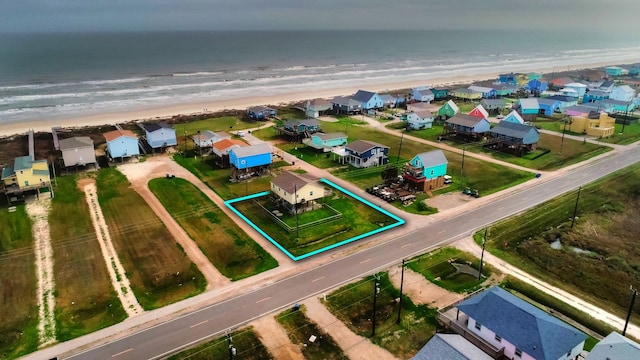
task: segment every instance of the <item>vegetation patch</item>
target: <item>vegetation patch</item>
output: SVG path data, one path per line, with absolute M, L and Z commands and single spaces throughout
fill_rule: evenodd
M 148 186 L 171 215 L 198 245 L 203 252 L 216 268 L 225 276 L 233 280 L 237 280 L 254 275 L 277 266 L 277 262 L 261 247 L 251 239 L 248 235 L 205 195 L 191 183 L 183 179 L 177 178 L 158 178 L 150 181 Z
M 56 195 L 52 200 L 52 208 L 49 214 L 49 223 L 54 259 L 54 272 L 56 287 L 56 303 L 55 314 L 58 341 L 66 341 L 114 324 L 124 320 L 127 316 L 112 286 L 90 216 L 90 211 L 83 192 L 77 187 L 75 176 L 57 177 Z
M 147 310 L 160 307 L 200 293 L 206 288 L 206 281 L 197 268 L 179 248 L 169 232 L 140 195 L 131 188 L 125 176 L 114 168 L 100 170 L 96 182 L 99 200 L 114 246 L 125 269 L 133 290 L 141 306 Z
M 231 333 L 231 337 L 233 346 L 236 350 L 236 355 L 232 358 L 246 360 L 271 360 L 273 357 L 264 346 L 251 326 L 242 330 Z M 185 350 L 168 358 L 168 360 L 177 360 L 181 359 L 200 360 L 225 359 L 230 358 L 229 351 L 229 342 L 227 336 L 222 336 L 193 348 Z
M 15 212 L 9 212 L 7 208 L 0 209 L 0 294 L 2 294 L 2 303 L 0 307 L 0 358 L 7 359 L 16 358 L 22 355 L 35 351 L 38 345 L 38 311 L 36 293 L 36 275 L 34 249 L 33 250 L 34 241 L 31 230 L 31 221 L 25 210 L 24 205 L 18 205 Z
M 398 358 L 407 359 L 415 355 L 436 332 L 436 310 L 424 305 L 414 305 L 408 297 L 403 295 L 401 317 L 401 321 L 397 324 L 398 304 L 396 300 L 400 297 L 399 290 L 392 285 L 388 277 L 388 273 L 380 273 L 379 278 L 379 290 L 376 300 L 376 322 L 375 335 L 372 336 L 373 325 L 372 320 L 375 282 L 373 276 L 352 284 L 347 285 L 330 294 L 327 298 L 326 307 L 352 331 L 360 336 L 369 337 L 372 342 L 386 349 Z
M 306 310 L 303 305 L 298 309 L 287 310 L 277 315 L 276 319 L 286 331 L 289 338 L 294 344 L 305 344 L 300 348 L 305 358 L 311 360 L 318 360 L 349 359 L 337 344 L 334 339 L 320 328 L 306 316 Z M 311 336 L 316 336 L 316 340 L 313 342 L 308 341 Z

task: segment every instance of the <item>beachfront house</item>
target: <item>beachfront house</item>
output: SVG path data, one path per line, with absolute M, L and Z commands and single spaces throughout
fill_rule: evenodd
M 565 85 L 564 89 L 572 89 L 576 91 L 577 97 L 581 97 L 585 94 L 587 89 L 587 85 L 580 83 L 574 82 Z
M 482 98 L 487 99 L 495 98 L 497 95 L 497 91 L 493 88 L 473 85 L 468 87 L 468 89 L 476 92 L 480 92 Z
M 558 90 L 565 87 L 566 85 L 574 82 L 573 78 L 567 77 L 560 77 L 552 80 L 549 84 L 549 88 L 552 89 Z
M 487 110 L 480 104 L 473 109 L 469 112 L 469 115 L 472 116 L 485 119 L 489 117 L 489 114 Z
M 610 92 L 608 92 L 597 90 L 594 90 L 587 92 L 583 95 L 582 102 L 584 103 L 588 103 L 597 101 L 607 99 L 610 97 Z
M 409 112 L 428 111 L 429 111 L 433 113 L 437 112 L 439 108 L 439 106 L 435 104 L 431 103 L 421 102 L 415 102 L 413 103 L 408 103 L 407 105 L 407 109 L 405 109 Z
M 534 94 L 539 94 L 547 90 L 548 86 L 547 80 L 546 82 L 545 80 L 538 78 L 530 80 L 527 84 L 526 84 L 524 88 L 530 92 Z
M 475 345 L 481 347 L 485 351 L 489 349 L 495 350 L 493 358 L 554 360 L 567 359 L 576 359 L 583 349 L 587 335 L 570 325 L 549 314 L 505 290 L 498 286 L 494 286 L 461 302 L 440 317 L 447 318 L 445 323 L 456 323 L 451 328 L 463 336 L 474 340 Z
M 215 132 L 208 130 L 203 130 L 205 131 L 200 131 L 196 134 L 191 137 L 196 147 L 204 149 L 207 148 L 212 148 L 213 144 L 224 139 L 230 139 L 231 135 L 225 132 Z
M 491 148 L 501 151 L 515 154 L 519 156 L 536 149 L 537 144 L 539 140 L 539 132 L 535 127 L 522 124 L 515 122 L 508 122 L 503 120 L 489 131 L 490 138 L 487 144 Z
M 595 111 L 591 111 L 587 116 L 572 116 L 569 129 L 570 131 L 596 137 L 608 137 L 614 134 L 615 130 L 615 118 L 610 117 L 607 113 Z
M 449 90 L 446 88 L 444 88 L 434 87 L 430 89 L 431 91 L 434 95 L 434 100 L 438 100 L 445 99 L 449 96 Z
M 247 109 L 247 115 L 249 119 L 262 121 L 277 117 L 277 110 L 269 107 L 263 106 L 255 106 Z
M 597 87 L 594 89 L 592 90 L 597 90 L 610 93 L 613 89 L 615 86 L 615 82 L 612 80 L 605 80 L 599 82 Z
M 417 130 L 431 128 L 433 124 L 434 120 L 433 116 L 431 111 L 427 110 L 418 111 L 412 112 L 406 114 L 407 128 L 413 130 Z
M 607 112 L 611 114 L 614 113 L 619 113 L 621 114 L 631 112 L 635 109 L 635 101 L 625 101 L 615 100 L 610 98 L 600 101 L 594 103 L 601 107 Z
M 490 129 L 490 123 L 486 118 L 463 114 L 458 114 L 444 122 L 444 137 L 454 137 L 469 142 L 480 140 Z
M 411 95 L 413 100 L 415 101 L 422 102 L 427 102 L 429 103 L 435 100 L 435 96 L 432 90 L 428 87 L 417 87 L 412 89 Z
M 59 147 L 62 153 L 63 161 L 65 167 L 78 166 L 84 166 L 88 164 L 97 164 L 93 140 L 89 137 L 70 137 L 72 138 L 62 139 L 59 142 Z
M 543 115 L 549 116 L 553 115 L 555 112 L 559 112 L 560 107 L 560 103 L 556 100 L 554 100 L 546 98 L 538 98 L 537 100 L 539 108 L 539 112 L 545 114 Z
M 169 125 L 165 123 L 146 123 L 141 126 L 145 132 L 145 138 L 150 147 L 154 149 L 177 145 L 176 131 Z
M 271 179 L 270 184 L 272 195 L 272 199 L 279 205 L 284 207 L 291 214 L 299 213 L 312 210 L 317 207 L 315 200 L 325 197 L 325 192 L 324 188 L 317 178 L 309 174 L 299 174 L 289 171 L 284 171 L 277 176 Z
M 534 115 L 539 113 L 539 107 L 538 103 L 537 98 L 522 98 L 517 101 L 515 107 L 521 115 Z
M 622 76 L 624 71 L 624 69 L 620 67 L 616 66 L 608 66 L 606 67 L 605 68 L 605 74 L 608 76 L 616 77 L 617 76 Z
M 554 100 L 558 101 L 560 110 L 570 106 L 577 105 L 578 101 L 578 97 L 572 97 L 560 95 L 554 95 L 547 97 L 547 99 Z
M 566 87 L 562 89 L 556 94 L 563 96 L 574 98 L 577 101 L 579 97 L 578 93 L 575 89 Z
M 6 193 L 8 197 L 13 194 L 19 194 L 25 191 L 35 190 L 37 197 L 42 188 L 49 188 L 51 183 L 48 160 L 33 160 L 31 156 L 21 156 L 15 158 L 13 164 L 2 169 L 0 180 L 4 181 Z
M 486 111 L 490 113 L 499 114 L 502 110 L 507 108 L 508 106 L 506 100 L 502 99 L 483 99 L 480 104 Z
M 637 343 L 615 332 L 612 332 L 596 344 L 585 358 L 587 360 L 611 360 L 634 359 L 640 359 L 640 344 Z
M 519 113 L 514 110 L 515 111 L 513 111 L 503 118 L 502 122 L 509 122 L 521 124 L 524 124 L 524 120 Z
M 617 86 L 613 88 L 610 94 L 609 98 L 613 100 L 626 101 L 632 101 L 635 97 L 636 93 L 634 89 L 627 85 L 620 85 L 622 86 Z
M 372 92 L 362 90 L 358 90 L 355 94 L 351 96 L 352 99 L 361 103 L 363 110 L 368 110 L 381 109 L 385 106 L 383 100 L 379 94 Z
M 303 133 L 305 132 L 311 134 L 320 131 L 320 124 L 318 120 L 314 119 L 305 119 L 303 120 L 290 120 L 284 123 L 283 128 L 288 131 L 298 133 Z
M 334 132 L 332 133 L 317 133 L 313 134 L 310 138 L 302 140 L 304 144 L 317 150 L 320 150 L 324 152 L 329 152 L 332 148 L 345 145 L 347 142 L 347 135 L 341 132 Z
M 455 115 L 459 112 L 459 109 L 457 105 L 451 100 L 449 100 L 439 108 L 437 112 L 437 116 L 441 118 L 447 119 Z
M 398 99 L 396 97 L 389 94 L 382 94 L 380 96 L 383 102 L 384 107 L 389 108 L 395 108 L 398 103 Z
M 347 97 L 338 96 L 331 100 L 333 111 L 336 114 L 345 114 L 350 115 L 360 113 L 362 112 L 362 103 L 351 98 Z
M 501 84 L 494 87 L 496 91 L 496 95 L 497 97 L 501 97 L 510 96 L 518 92 L 519 87 L 517 85 L 505 84 Z
M 639 64 L 635 64 L 630 67 L 629 70 L 628 74 L 631 76 L 638 76 L 640 73 L 640 66 Z
M 255 144 L 242 147 L 232 147 L 229 151 L 229 162 L 232 168 L 232 172 L 231 179 L 236 180 L 241 180 L 252 176 L 255 174 L 260 175 L 265 173 L 268 169 L 272 161 L 271 150 L 270 146 L 266 143 Z
M 465 101 L 480 100 L 482 97 L 482 92 L 469 89 L 470 88 L 457 88 L 459 89 L 454 89 L 451 93 L 452 96 L 456 98 L 461 99 Z
M 407 164 L 405 164 L 402 175 L 405 182 L 409 188 L 418 191 L 430 191 L 444 186 L 444 176 L 446 175 L 448 162 L 442 150 L 434 150 L 427 152 L 421 153 L 417 155 Z
M 222 139 L 213 143 L 211 149 L 213 157 L 213 162 L 217 167 L 222 168 L 229 168 L 231 164 L 229 160 L 229 152 L 232 148 L 237 147 L 244 147 L 249 145 L 243 141 L 236 139 Z
M 305 116 L 312 118 L 316 118 L 327 113 L 332 108 L 332 104 L 330 101 L 320 98 L 307 101 L 305 105 Z
M 346 163 L 358 168 L 366 168 L 374 166 L 386 165 L 389 160 L 389 147 L 375 142 L 364 140 L 356 140 L 344 146 Z
M 113 159 L 140 155 L 139 142 L 137 136 L 132 131 L 118 129 L 102 134 L 106 140 L 108 156 Z
M 514 85 L 517 84 L 517 74 L 513 73 L 510 73 L 506 74 L 500 74 L 498 78 L 498 82 L 504 84 L 510 84 Z

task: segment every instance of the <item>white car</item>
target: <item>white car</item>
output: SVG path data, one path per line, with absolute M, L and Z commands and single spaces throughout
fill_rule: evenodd
M 244 137 L 244 132 L 242 131 L 237 131 L 237 136 L 242 137 Z
M 443 176 L 444 180 L 444 184 L 449 184 L 453 183 L 452 177 L 449 175 L 445 175 Z

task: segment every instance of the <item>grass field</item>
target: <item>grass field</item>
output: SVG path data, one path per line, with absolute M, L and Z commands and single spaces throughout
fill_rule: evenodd
M 0 297 L 2 301 L 0 305 L 0 358 L 11 359 L 35 351 L 38 344 L 38 314 L 36 292 L 36 274 L 31 223 L 23 205 L 18 205 L 15 212 L 10 213 L 7 208 L 0 208 Z
M 636 123 L 634 124 L 629 124 L 624 127 L 624 133 L 622 124 L 616 124 L 614 133 L 611 137 L 600 139 L 601 142 L 605 143 L 609 143 L 623 145 L 631 144 L 636 142 L 640 140 L 640 123 Z
M 400 296 L 399 291 L 390 283 L 387 273 L 380 273 L 380 280 L 379 291 L 376 301 L 376 335 L 372 337 L 372 319 L 374 284 L 373 277 L 369 277 L 356 283 L 347 285 L 330 294 L 327 298 L 327 308 L 356 334 L 370 338 L 372 342 L 386 349 L 398 358 L 407 359 L 415 355 L 434 334 L 436 329 L 435 310 L 423 305 L 417 306 L 413 304 L 409 298 L 403 295 L 401 318 L 400 324 L 396 324 L 398 305 L 395 300 Z
M 59 341 L 66 341 L 125 320 L 126 314 L 111 284 L 106 266 L 97 240 L 84 193 L 76 186 L 76 176 L 57 177 L 56 195 L 52 201 L 52 208 L 49 214 L 49 222 L 54 258 L 54 272 L 56 287 L 56 299 L 55 316 L 57 324 L 57 337 Z
M 640 280 L 640 249 L 637 245 L 637 235 L 640 231 L 640 219 L 636 215 L 640 200 L 640 166 L 635 165 L 585 187 L 581 191 L 577 209 L 578 220 L 571 229 L 571 221 L 577 198 L 577 190 L 542 204 L 523 214 L 493 225 L 489 230 L 487 247 L 491 252 L 537 277 L 571 292 L 582 298 L 624 318 L 630 299 L 629 285 L 637 286 Z M 559 239 L 562 245 L 560 250 L 553 249 L 549 244 Z M 640 305 L 634 308 L 635 320 L 640 313 Z
M 237 352 L 233 359 L 244 360 L 270 360 L 274 358 L 263 345 L 252 328 L 246 328 L 232 333 L 231 333 L 233 345 Z M 223 336 L 215 339 L 193 348 L 183 351 L 168 358 L 168 360 L 180 360 L 184 359 L 195 360 L 224 360 L 229 358 L 229 351 L 227 338 Z
M 215 267 L 225 276 L 234 281 L 254 275 L 277 266 L 277 262 L 245 233 L 219 208 L 198 189 L 188 181 L 178 178 L 158 178 L 150 181 L 149 186 L 151 190 L 171 215 L 198 245 L 203 252 Z
M 222 117 L 215 117 L 181 124 L 177 124 L 173 126 L 176 131 L 176 135 L 180 136 L 184 136 L 185 132 L 189 136 L 196 134 L 199 131 L 209 130 L 215 132 L 220 131 L 233 132 L 240 130 L 257 127 L 262 124 L 259 122 L 246 120 L 240 116 L 224 116 Z
M 101 169 L 97 178 L 98 197 L 114 246 L 125 269 L 139 303 L 146 310 L 160 307 L 200 293 L 205 290 L 206 284 L 203 276 L 178 245 L 165 227 L 142 198 L 130 187 L 126 177 L 115 169 Z
M 299 310 L 287 310 L 276 316 L 276 319 L 286 331 L 288 336 L 293 344 L 307 344 L 307 346 L 300 347 L 305 358 L 309 360 L 320 360 L 349 359 L 337 344 L 333 338 L 321 329 L 306 316 L 305 306 L 301 306 Z M 309 339 L 311 335 L 315 335 L 317 339 L 314 343 L 310 343 Z

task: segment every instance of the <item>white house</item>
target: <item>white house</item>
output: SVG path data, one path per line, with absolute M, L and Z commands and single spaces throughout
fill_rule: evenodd
M 637 343 L 615 332 L 612 332 L 607 336 L 595 345 L 586 358 L 588 360 L 601 360 L 636 359 L 640 359 L 640 344 Z
M 431 111 L 426 111 L 419 111 L 411 112 L 406 114 L 407 118 L 407 126 L 411 129 L 415 130 L 431 128 L 433 124 L 434 119 Z
M 301 205 L 303 208 L 312 207 L 317 199 L 324 197 L 324 187 L 319 183 L 318 179 L 308 174 L 299 174 L 289 171 L 285 171 L 280 174 L 271 180 L 271 191 L 280 201 L 283 206 L 292 211 L 296 208 L 300 209 Z
M 422 87 L 417 87 L 412 89 L 412 99 L 416 101 L 422 102 L 426 102 L 430 103 L 430 102 L 434 101 L 435 97 L 434 93 L 431 91 L 429 87 L 424 86 Z
M 613 88 L 609 97 L 610 99 L 628 102 L 633 100 L 635 96 L 635 92 L 636 93 L 634 89 L 627 85 L 620 85 L 622 86 L 617 86 Z
M 200 148 L 209 148 L 213 146 L 213 144 L 224 139 L 230 139 L 231 135 L 225 132 L 214 132 L 209 130 L 205 130 L 197 133 L 191 137 L 195 145 Z
M 59 146 L 62 153 L 65 168 L 66 167 L 74 166 L 78 165 L 83 166 L 87 164 L 95 164 L 96 162 L 94 143 L 92 139 L 88 137 L 74 137 L 70 138 L 59 140 Z

